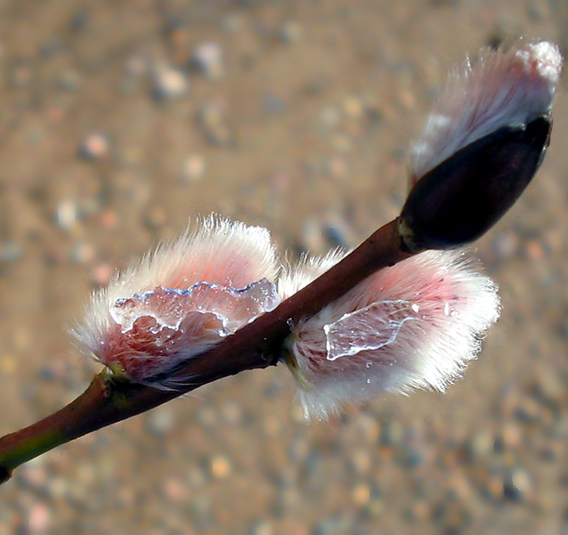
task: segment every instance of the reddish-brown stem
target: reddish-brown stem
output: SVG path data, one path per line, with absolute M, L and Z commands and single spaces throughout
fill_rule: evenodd
M 115 379 L 103 372 L 95 377 L 85 392 L 63 409 L 28 427 L 0 438 L 0 484 L 10 478 L 12 470 L 21 464 L 57 446 L 101 428 L 146 411 L 207 383 L 248 369 L 261 368 L 276 364 L 280 358 L 283 342 L 290 333 L 291 326 L 303 318 L 314 314 L 379 269 L 389 267 L 411 255 L 402 250 L 397 218 L 377 231 L 344 259 L 316 280 L 278 306 L 274 311 L 264 314 L 207 352 L 190 360 L 172 374 L 172 379 L 180 378 L 180 388 L 174 391 L 159 390 L 151 387 Z

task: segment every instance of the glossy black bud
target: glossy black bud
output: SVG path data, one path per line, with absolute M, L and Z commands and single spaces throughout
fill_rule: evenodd
M 400 233 L 405 248 L 412 253 L 427 249 L 445 249 L 459 247 L 477 239 L 499 220 L 518 198 L 534 176 L 542 161 L 548 145 L 552 123 L 551 114 L 545 114 L 520 127 L 505 126 L 469 144 L 441 163 L 418 180 L 410 192 L 400 217 Z

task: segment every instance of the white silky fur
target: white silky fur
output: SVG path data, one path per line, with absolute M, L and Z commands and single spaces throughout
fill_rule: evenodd
M 96 292 L 86 308 L 83 322 L 74 329 L 73 334 L 84 352 L 114 369 L 118 367 L 128 376 L 128 363 L 135 360 L 147 359 L 149 373 L 161 372 L 194 353 L 201 351 L 219 341 L 209 333 L 200 341 L 198 332 L 194 331 L 194 340 L 177 341 L 179 352 L 172 351 L 172 359 L 157 356 L 151 361 L 152 355 L 140 354 L 132 350 L 131 360 L 124 342 L 116 331 L 116 324 L 110 312 L 118 301 L 159 288 L 186 290 L 199 282 L 223 285 L 236 289 L 245 287 L 261 279 L 276 280 L 279 267 L 269 233 L 265 228 L 248 226 L 242 223 L 211 215 L 193 229 L 189 229 L 178 239 L 172 243 L 160 245 L 154 252 L 143 257 L 139 263 L 116 275 L 107 287 Z M 143 372 L 137 373 L 135 380 L 143 380 Z M 117 348 L 117 355 L 112 352 L 113 343 Z
M 496 286 L 489 278 L 481 274 L 473 261 L 460 252 L 428 251 L 377 272 L 312 317 L 296 325 L 287 343 L 289 354 L 286 360 L 298 382 L 300 399 L 307 417 L 325 418 L 346 404 L 369 399 L 378 390 L 404 394 L 420 388 L 430 388 L 442 391 L 460 375 L 467 363 L 479 353 L 481 339 L 485 332 L 498 318 L 500 307 Z M 321 274 L 342 256 L 335 253 L 325 258 L 304 260 L 297 269 L 289 270 L 280 281 L 280 291 L 285 295 L 293 293 Z M 329 343 L 329 334 L 334 327 L 343 349 L 340 353 L 333 354 L 337 349 Z

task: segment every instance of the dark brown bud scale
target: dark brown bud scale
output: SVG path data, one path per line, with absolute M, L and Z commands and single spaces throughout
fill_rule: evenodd
M 405 247 L 411 252 L 429 249 L 445 249 L 459 247 L 476 240 L 498 221 L 520 196 L 539 168 L 549 143 L 552 120 L 550 114 L 545 114 L 520 127 L 504 126 L 461 149 L 426 174 L 415 184 L 408 197 L 400 218 L 400 233 Z

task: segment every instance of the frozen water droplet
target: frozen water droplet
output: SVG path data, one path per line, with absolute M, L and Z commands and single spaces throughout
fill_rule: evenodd
M 407 321 L 418 319 L 409 301 L 403 300 L 386 300 L 373 303 L 368 306 L 344 315 L 338 320 L 323 327 L 326 337 L 327 359 L 332 361 L 342 357 L 355 355 L 362 351 L 371 351 L 379 349 L 392 343 L 396 340 L 400 330 Z
M 189 313 L 196 311 L 205 315 L 210 314 L 217 317 L 222 324 L 223 331 L 230 334 L 262 313 L 273 310 L 280 302 L 280 298 L 276 291 L 274 284 L 264 278 L 243 288 L 237 289 L 230 286 L 200 282 L 196 283 L 186 290 L 157 287 L 155 289 L 126 298 L 117 299 L 109 311 L 116 323 L 121 325 L 123 333 L 132 329 L 136 319 L 146 316 L 154 318 L 157 323 L 153 332 L 155 334 L 165 327 L 177 330 Z
M 411 306 L 412 311 L 416 313 L 418 313 L 420 309 L 419 305 L 415 303 L 414 302 Z
M 368 378 L 367 377 L 366 382 L 369 386 L 371 384 L 371 380 L 372 379 Z
M 372 364 L 371 362 L 367 362 L 366 364 L 366 368 L 369 369 L 371 368 Z
M 449 303 L 451 302 L 446 302 L 444 306 L 444 314 L 447 316 L 454 316 L 458 313 L 457 312 L 454 307 Z

